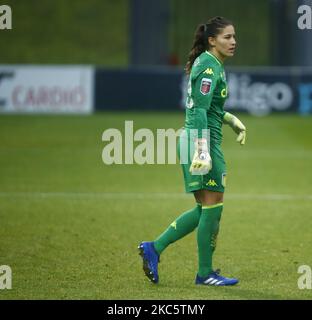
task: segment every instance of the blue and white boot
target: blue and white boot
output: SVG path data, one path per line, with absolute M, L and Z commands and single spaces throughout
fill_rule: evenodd
M 138 247 L 140 256 L 142 257 L 143 261 L 143 269 L 146 276 L 154 283 L 158 283 L 159 279 L 158 274 L 158 264 L 160 260 L 159 256 L 154 247 L 154 246 L 153 242 L 142 242 Z
M 219 273 L 219 271 L 214 271 L 211 273 L 206 277 L 201 277 L 197 275 L 196 277 L 195 284 L 202 285 L 221 286 L 226 286 L 238 284 L 239 280 L 234 278 L 230 278 L 222 277 Z

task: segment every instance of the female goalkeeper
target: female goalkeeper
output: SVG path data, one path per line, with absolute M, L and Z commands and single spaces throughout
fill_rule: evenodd
M 185 127 L 179 139 L 180 159 L 185 156 L 185 150 L 191 150 L 188 160 L 182 163 L 186 192 L 192 192 L 197 203 L 195 207 L 179 216 L 158 238 L 151 242 L 142 242 L 138 248 L 143 260 L 143 269 L 147 277 L 156 284 L 159 280 L 158 273 L 159 257 L 166 247 L 190 233 L 197 227 L 198 261 L 198 269 L 195 281 L 196 284 L 217 286 L 234 285 L 238 283 L 238 279 L 224 277 L 220 275 L 219 271 L 213 271 L 212 258 L 215 249 L 221 215 L 223 208 L 223 197 L 226 181 L 226 166 L 221 148 L 223 123 L 230 125 L 238 136 L 237 141 L 244 146 L 246 135 L 246 129 L 240 120 L 233 115 L 223 110 L 224 103 L 228 95 L 227 86 L 223 63 L 229 57 L 234 55 L 236 43 L 235 36 L 235 31 L 232 23 L 223 17 L 216 17 L 211 19 L 205 24 L 199 25 L 195 33 L 195 37 L 186 66 L 186 72 L 189 76 L 188 90 L 187 94 Z

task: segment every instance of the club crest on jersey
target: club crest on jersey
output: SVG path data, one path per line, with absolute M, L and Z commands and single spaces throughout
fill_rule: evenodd
M 212 80 L 208 78 L 204 78 L 201 80 L 200 91 L 203 95 L 207 95 L 210 91 Z

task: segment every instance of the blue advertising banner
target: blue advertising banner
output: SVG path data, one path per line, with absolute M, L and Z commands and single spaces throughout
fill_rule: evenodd
M 247 68 L 227 67 L 226 72 L 229 96 L 225 105 L 226 110 L 240 111 L 247 112 L 254 115 L 261 116 L 271 113 L 286 112 L 298 112 L 304 115 L 312 114 L 312 68 L 302 67 L 271 67 Z M 188 78 L 181 68 L 171 67 L 159 67 L 155 68 L 136 68 L 123 70 L 105 69 L 97 69 L 95 73 L 95 110 L 174 110 L 183 109 L 186 96 Z
M 156 68 L 139 68 L 115 70 L 113 69 L 97 69 L 95 73 L 95 110 L 160 110 L 160 111 L 179 109 L 181 105 L 182 81 L 182 70 L 177 68 L 158 67 Z
M 248 113 L 261 116 L 274 112 L 298 112 L 302 114 L 307 114 L 312 113 L 312 69 L 299 67 L 265 67 L 261 68 L 229 68 L 227 74 L 227 78 L 229 89 L 229 97 L 226 103 L 226 110 L 248 111 Z

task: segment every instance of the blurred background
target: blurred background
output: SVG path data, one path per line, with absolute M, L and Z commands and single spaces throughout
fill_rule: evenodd
M 0 10 L 0 264 L 12 267 L 13 290 L 0 290 L 0 299 L 297 299 L 311 299 L 311 291 L 297 289 L 298 267 L 302 265 L 312 266 L 311 252 L 312 172 L 312 37 L 311 22 L 312 0 L 41 0 L 4 0 Z M 235 141 L 236 136 L 228 126 L 224 127 L 223 149 L 227 165 L 226 203 L 215 264 L 224 274 L 242 279 L 240 286 L 231 290 L 202 290 L 192 285 L 197 266 L 196 233 L 188 236 L 166 252 L 161 261 L 161 285 L 153 288 L 146 283 L 136 249 L 139 242 L 155 238 L 181 213 L 194 206 L 193 198 L 185 193 L 180 165 L 105 165 L 102 160 L 102 134 L 106 129 L 115 128 L 125 134 L 125 120 L 133 120 L 135 130 L 145 128 L 152 130 L 172 128 L 177 130 L 183 126 L 186 79 L 183 71 L 197 25 L 218 14 L 234 21 L 238 46 L 235 56 L 224 63 L 230 92 L 225 108 L 238 116 L 247 127 L 247 143 L 242 149 Z M 134 148 L 141 142 L 135 140 Z M 297 13 L 300 6 L 304 13 Z
M 310 7 L 311 0 L 245 0 L 225 1 L 197 0 L 193 2 L 185 0 L 129 0 L 103 1 L 93 0 L 86 2 L 81 0 L 73 1 L 20 1 L 7 0 L 12 10 L 12 30 L 2 29 L 0 35 L 2 47 L 0 54 L 0 112 L 27 112 L 31 110 L 42 112 L 91 112 L 95 110 L 123 110 L 136 109 L 171 110 L 184 108 L 185 80 L 183 71 L 197 25 L 216 15 L 222 15 L 233 21 L 237 32 L 238 49 L 236 55 L 226 63 L 230 93 L 226 108 L 262 115 L 272 112 L 297 111 L 303 114 L 310 114 L 312 109 L 312 82 L 311 78 L 312 52 L 311 29 L 299 29 L 298 20 L 303 12 L 307 18 L 310 13 L 305 10 L 298 14 L 298 8 L 303 5 Z M 32 73 L 33 93 L 37 103 L 26 97 L 31 94 L 19 81 L 29 80 L 27 70 Z M 63 78 L 63 84 L 53 81 L 52 77 Z M 55 65 L 63 65 L 71 68 L 59 69 Z M 307 27 L 312 23 L 302 17 Z M 20 65 L 15 67 L 5 68 L 10 64 Z M 23 68 L 32 64 L 33 70 Z M 67 86 L 67 82 L 72 83 L 71 89 Z

